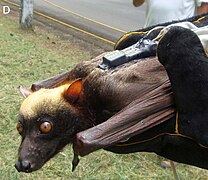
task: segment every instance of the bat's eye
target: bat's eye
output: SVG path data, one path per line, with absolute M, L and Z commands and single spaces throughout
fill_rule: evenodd
M 42 133 L 47 133 L 51 132 L 52 128 L 52 124 L 51 123 L 46 121 L 46 122 L 41 123 L 39 129 Z
M 22 123 L 18 122 L 16 127 L 18 132 L 19 132 L 19 133 L 21 136 L 24 130 Z

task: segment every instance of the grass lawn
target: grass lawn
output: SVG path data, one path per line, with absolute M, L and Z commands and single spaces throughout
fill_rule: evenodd
M 18 91 L 18 87 L 21 83 L 29 87 L 32 82 L 46 78 L 69 70 L 77 63 L 83 60 L 91 59 L 95 54 L 89 49 L 96 48 L 85 43 L 87 47 L 82 46 L 83 42 L 74 38 L 69 35 L 68 39 L 59 38 L 58 34 L 49 31 L 40 27 L 35 27 L 34 32 L 23 32 L 18 29 L 18 18 L 12 15 L 4 16 L 0 14 L 0 90 L 0 148 L 0 179 L 10 180 L 17 179 L 25 180 L 40 179 L 92 179 L 96 180 L 119 179 L 173 179 L 173 174 L 171 169 L 164 169 L 160 167 L 158 158 L 155 154 L 145 153 L 137 153 L 125 155 L 118 155 L 101 150 L 81 159 L 81 161 L 75 172 L 71 173 L 71 167 L 72 153 L 71 146 L 67 146 L 64 151 L 51 160 L 41 169 L 30 174 L 18 173 L 14 167 L 17 156 L 18 147 L 20 142 L 20 137 L 16 130 L 18 110 L 23 99 Z M 196 180 L 197 179 L 208 179 L 208 171 L 182 164 L 178 164 L 177 171 L 180 179 Z M 101 53 L 102 49 L 97 48 L 97 54 Z

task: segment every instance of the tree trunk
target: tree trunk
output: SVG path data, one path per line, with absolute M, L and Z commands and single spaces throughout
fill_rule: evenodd
M 28 30 L 32 29 L 32 25 L 33 13 L 33 6 L 34 0 L 21 0 L 20 13 L 20 25 L 21 29 Z

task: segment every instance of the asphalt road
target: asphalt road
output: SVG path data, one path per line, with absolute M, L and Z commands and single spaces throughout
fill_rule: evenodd
M 132 4 L 132 0 L 126 1 L 128 0 L 103 0 L 105 1 L 97 0 L 47 0 L 52 3 L 58 6 L 55 6 L 43 0 L 35 0 L 35 9 L 39 11 L 50 15 L 51 16 L 61 20 L 70 24 L 105 38 L 114 42 L 126 32 L 133 31 L 143 27 L 144 23 L 145 11 L 145 5 L 138 8 L 135 8 Z M 112 30 L 112 29 L 87 20 L 79 17 L 71 13 L 63 10 L 65 9 L 71 11 L 80 15 L 105 24 L 111 27 L 117 28 L 122 31 Z
M 126 31 L 137 29 L 139 25 L 139 27 L 143 26 L 144 22 L 144 18 L 145 10 L 143 7 L 137 8 L 132 5 L 132 1 L 130 0 L 129 1 L 125 0 L 105 0 L 103 1 L 97 0 L 48 0 L 51 2 L 79 14 L 95 20 L 117 28 Z
M 96 35 L 100 37 L 108 40 L 112 42 L 116 42 L 125 32 L 134 31 L 143 27 L 145 19 L 145 4 L 138 8 L 134 7 L 131 0 L 103 0 L 105 1 L 97 0 L 34 0 L 34 10 L 42 13 L 68 24 Z M 18 4 L 19 4 L 19 0 L 9 0 Z

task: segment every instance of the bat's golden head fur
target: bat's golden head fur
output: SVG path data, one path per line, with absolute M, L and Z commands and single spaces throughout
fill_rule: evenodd
M 41 89 L 38 91 L 33 93 L 26 98 L 23 102 L 20 108 L 20 113 L 27 119 L 32 119 L 36 117 L 42 112 L 52 115 L 58 111 L 56 110 L 59 110 L 67 108 L 70 106 L 70 108 L 74 107 L 70 105 L 65 99 L 64 97 L 64 93 L 67 89 L 69 86 L 69 84 L 66 84 L 59 87 L 52 89 Z

